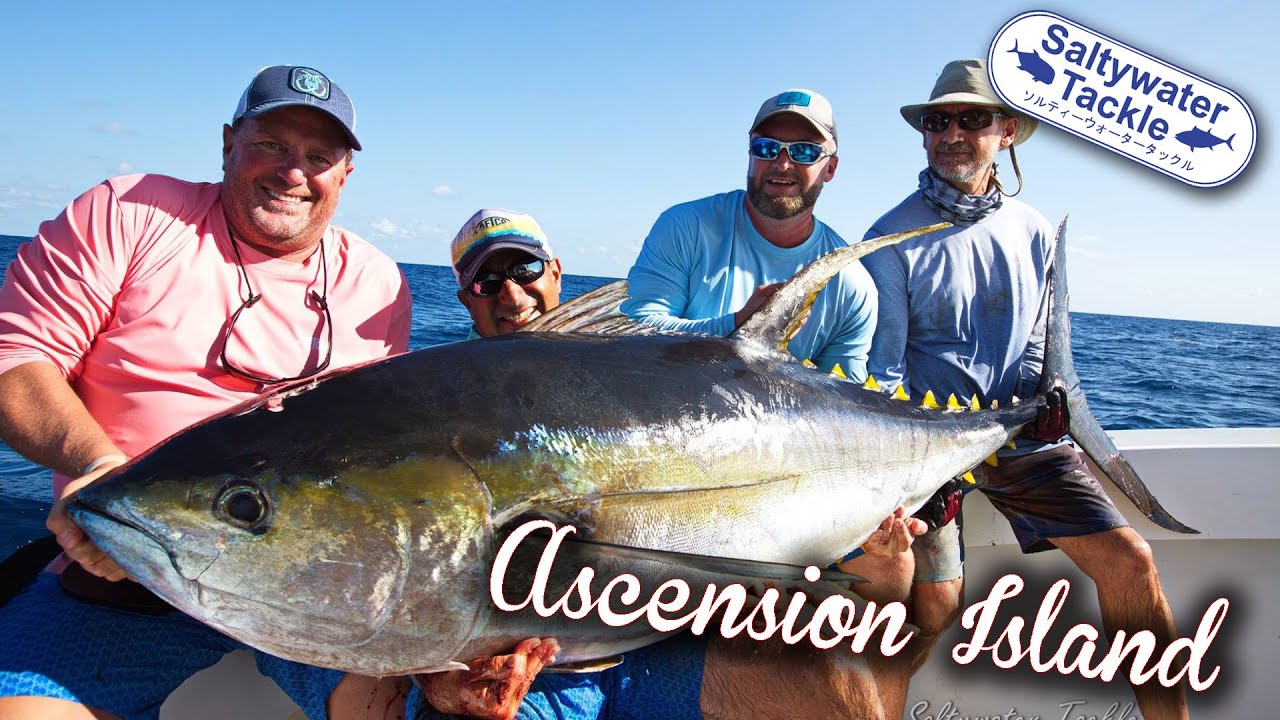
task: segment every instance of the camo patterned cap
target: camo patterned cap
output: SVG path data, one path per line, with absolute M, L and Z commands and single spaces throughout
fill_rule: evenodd
M 921 117 L 932 106 L 951 104 L 970 104 L 996 107 L 1010 116 L 1018 119 L 1018 126 L 1012 144 L 1016 146 L 1028 139 L 1039 125 L 1038 121 L 1010 108 L 998 98 L 990 83 L 985 61 L 981 59 L 952 60 L 944 67 L 936 82 L 928 102 L 903 106 L 899 111 L 906 122 L 922 133 Z
M 546 236 L 534 218 L 526 214 L 504 209 L 481 209 L 471 216 L 458 232 L 451 244 L 451 260 L 454 273 L 460 287 L 466 287 L 487 258 L 501 249 L 518 249 L 545 261 L 551 261 L 554 256 Z
M 358 151 L 362 149 L 354 133 L 356 118 L 353 103 L 346 93 L 322 73 L 309 67 L 282 65 L 261 68 L 244 92 L 233 115 L 232 124 L 244 118 L 250 118 L 283 107 L 294 105 L 303 105 L 316 108 L 328 114 L 338 122 L 346 135 L 351 149 Z

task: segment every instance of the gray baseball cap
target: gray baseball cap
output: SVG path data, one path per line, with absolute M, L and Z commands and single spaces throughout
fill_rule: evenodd
M 837 134 L 833 111 L 830 102 L 820 94 L 804 88 L 792 88 L 784 91 L 770 98 L 763 103 L 756 115 L 749 132 L 755 132 L 756 128 L 768 118 L 784 113 L 796 114 L 808 121 L 824 138 L 837 142 Z

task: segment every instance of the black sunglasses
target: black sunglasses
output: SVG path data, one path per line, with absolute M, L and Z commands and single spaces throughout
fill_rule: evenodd
M 954 114 L 941 111 L 932 111 L 921 115 L 921 126 L 925 131 L 939 133 L 946 131 L 954 117 L 960 128 L 967 131 L 972 131 L 986 128 L 990 126 L 996 117 L 1007 117 L 1005 114 L 987 109 L 971 108 Z
M 331 361 L 333 348 L 333 321 L 327 301 L 328 279 L 324 242 L 320 243 L 320 261 L 323 277 L 322 294 L 311 290 L 308 296 L 322 311 L 327 334 L 327 349 L 323 360 L 314 368 L 291 377 L 276 378 L 251 372 L 230 361 L 227 356 L 228 346 L 237 321 L 244 311 L 251 309 L 262 299 L 262 295 L 254 292 L 240 255 L 235 237 L 232 234 L 231 243 L 238 267 L 248 292 L 248 297 L 233 314 L 229 320 L 223 334 L 219 356 L 220 363 L 227 372 L 240 378 L 268 385 L 288 382 L 305 379 L 316 375 L 327 369 Z
M 540 259 L 535 258 L 513 265 L 503 271 L 497 272 L 492 271 L 474 275 L 466 290 L 474 297 L 483 298 L 494 296 L 500 292 L 506 280 L 510 279 L 518 285 L 525 286 L 541 278 L 546 271 L 546 263 Z

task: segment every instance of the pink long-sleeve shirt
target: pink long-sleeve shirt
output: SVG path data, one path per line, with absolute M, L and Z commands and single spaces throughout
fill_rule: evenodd
M 31 361 L 55 365 L 114 443 L 129 456 L 136 456 L 175 432 L 261 393 L 263 386 L 227 373 L 218 360 L 225 326 L 249 293 L 236 263 L 220 200 L 221 184 L 190 183 L 159 175 L 134 175 L 107 180 L 73 201 L 59 217 L 42 224 L 37 237 L 20 248 L 0 290 L 0 374 Z M 262 376 L 289 377 L 314 368 L 324 357 L 328 337 L 323 314 L 308 295 L 325 291 L 318 250 L 301 263 L 273 258 L 237 242 L 250 284 L 263 299 L 239 316 L 227 358 L 241 368 Z M 323 239 L 328 276 L 327 297 L 333 320 L 333 369 L 407 351 L 412 301 L 405 278 L 391 259 L 354 234 L 331 226 Z M 55 494 L 69 480 L 54 474 Z

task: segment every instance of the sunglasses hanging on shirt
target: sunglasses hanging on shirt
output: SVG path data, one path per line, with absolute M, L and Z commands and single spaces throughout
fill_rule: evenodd
M 322 311 L 327 335 L 327 349 L 323 360 L 314 368 L 291 377 L 272 377 L 248 371 L 228 359 L 228 346 L 238 320 L 244 312 L 251 309 L 262 299 L 262 294 L 255 294 L 239 251 L 237 241 L 232 232 L 231 244 L 239 272 L 248 291 L 248 296 L 230 318 L 222 337 L 219 361 L 227 372 L 238 377 L 266 385 L 271 385 L 305 379 L 316 375 L 327 369 L 331 361 L 333 348 L 333 321 L 327 300 L 328 284 L 327 266 L 323 238 L 320 244 L 320 262 L 323 279 L 322 293 L 318 293 L 314 290 L 309 291 L 308 296 Z

